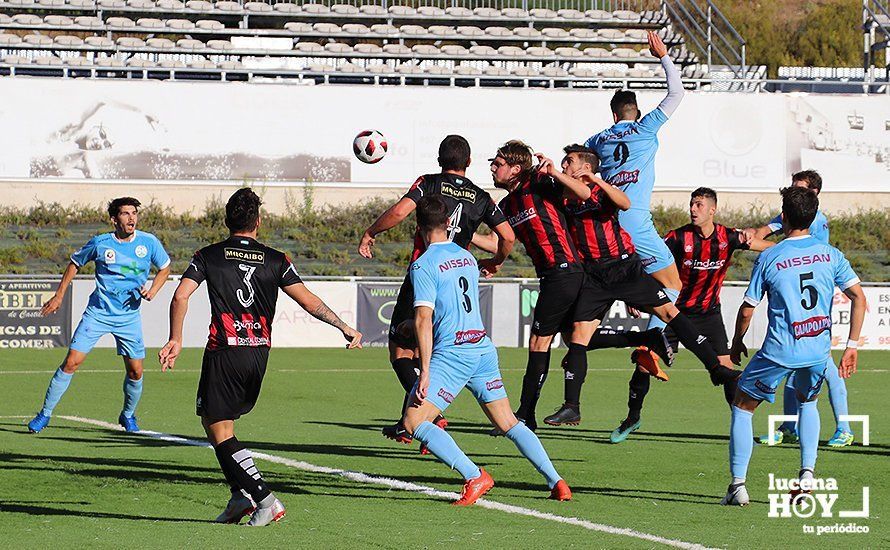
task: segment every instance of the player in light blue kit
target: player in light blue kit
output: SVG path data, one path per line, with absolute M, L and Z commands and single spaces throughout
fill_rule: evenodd
M 655 229 L 650 210 L 651 197 L 655 181 L 655 158 L 659 143 L 657 133 L 678 107 L 685 93 L 679 71 L 671 61 L 666 46 L 656 33 L 648 32 L 650 52 L 659 59 L 664 70 L 667 83 L 667 95 L 656 108 L 641 118 L 634 92 L 623 90 L 615 93 L 610 103 L 614 121 L 613 126 L 587 139 L 586 146 L 594 150 L 599 158 L 602 178 L 626 193 L 631 201 L 630 209 L 619 212 L 619 223 L 630 235 L 646 272 L 652 275 L 665 289 L 672 302 L 676 300 L 682 287 L 678 271 L 670 251 Z M 654 376 L 660 372 L 657 355 L 642 348 L 633 352 L 632 360 L 638 367 Z M 665 324 L 655 316 L 651 316 L 647 329 L 656 328 L 664 329 Z
M 517 420 L 510 406 L 498 366 L 497 350 L 487 335 L 481 319 L 478 288 L 479 266 L 470 253 L 448 239 L 447 230 L 449 211 L 441 195 L 427 195 L 417 204 L 417 225 L 428 248 L 411 266 L 410 273 L 414 289 L 415 327 L 420 359 L 420 375 L 413 391 L 413 403 L 407 408 L 402 421 L 405 428 L 442 462 L 459 472 L 466 479 L 462 494 L 454 505 L 471 505 L 494 486 L 491 476 L 475 464 L 462 452 L 449 434 L 432 422 L 448 407 L 465 386 L 471 391 L 494 426 L 500 429 L 545 478 L 551 490 L 550 499 L 571 500 L 571 491 L 556 471 L 535 433 Z
M 28 424 L 29 432 L 38 433 L 48 425 L 54 408 L 68 388 L 73 375 L 102 336 L 109 333 L 115 338 L 118 355 L 123 356 L 126 373 L 123 387 L 124 403 L 118 422 L 129 432 L 139 431 L 134 412 L 142 393 L 143 360 L 145 356 L 140 309 L 142 299 L 151 300 L 160 290 L 170 274 L 170 259 L 160 242 L 154 235 L 136 230 L 140 201 L 131 197 L 116 198 L 109 204 L 108 213 L 115 231 L 95 236 L 73 255 L 55 295 L 42 307 L 42 315 L 51 314 L 59 309 L 66 291 L 80 268 L 90 261 L 95 262 L 96 289 L 91 295 L 82 319 L 74 333 L 67 356 L 50 381 L 41 411 Z M 152 265 L 159 271 L 149 289 L 144 288 Z
M 836 431 L 827 444 L 831 447 L 842 447 L 851 445 L 854 440 L 854 434 L 848 421 L 839 418 L 848 414 L 847 388 L 845 383 L 838 373 L 838 368 L 833 358 L 829 357 L 826 374 L 830 403 L 834 413 L 836 424 Z M 822 188 L 822 178 L 816 171 L 806 170 L 792 174 L 792 185 L 808 188 L 818 195 Z M 817 211 L 816 216 L 809 228 L 809 232 L 812 237 L 824 243 L 829 244 L 829 231 L 828 220 L 821 211 Z M 776 445 L 784 442 L 793 443 L 797 442 L 797 433 L 795 422 L 788 421 L 782 424 L 774 434 L 772 443 Z M 746 230 L 749 236 L 761 239 L 773 234 L 781 232 L 783 228 L 782 218 L 780 213 L 767 225 L 757 229 Z M 789 377 L 785 385 L 783 403 L 784 414 L 790 416 L 796 414 L 798 403 L 793 383 Z M 769 444 L 769 437 L 765 435 L 759 438 L 761 444 Z
M 808 233 L 818 208 L 818 198 L 812 190 L 796 186 L 783 189 L 782 215 L 785 240 L 761 253 L 754 266 L 750 283 L 739 311 L 730 356 L 734 364 L 740 364 L 741 354 L 748 355 L 743 340 L 751 321 L 754 309 L 766 293 L 768 300 L 768 328 L 762 347 L 752 358 L 741 376 L 733 405 L 729 446 L 732 480 L 721 504 L 745 506 L 749 501 L 745 480 L 754 444 L 752 422 L 753 412 L 763 400 L 774 402 L 776 389 L 789 372 L 800 401 L 798 409 L 801 468 L 799 475 L 801 489 L 805 490 L 813 481 L 820 427 L 817 398 L 826 375 L 831 343 L 832 308 L 835 285 L 852 300 L 849 337 L 840 368 L 840 376 L 846 378 L 856 371 L 858 343 L 866 309 L 866 301 L 859 279 L 842 253 L 831 245 L 819 241 Z

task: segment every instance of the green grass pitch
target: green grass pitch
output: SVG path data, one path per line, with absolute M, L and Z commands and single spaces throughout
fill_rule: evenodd
M 59 418 L 65 415 L 115 422 L 120 409 L 123 368 L 112 350 L 96 350 L 75 377 L 50 426 L 39 435 L 26 434 L 25 422 L 37 411 L 50 377 L 65 351 L 4 351 L 0 358 L 0 548 L 224 548 L 653 548 L 660 543 L 479 507 L 460 509 L 427 495 L 258 460 L 259 467 L 289 511 L 282 523 L 256 530 L 210 523 L 227 501 L 228 492 L 212 452 L 205 448 L 182 445 Z M 887 424 L 887 352 L 860 352 L 860 371 L 848 382 L 850 413 L 870 415 L 870 447 L 862 447 L 858 425 L 856 446 L 839 450 L 820 447 L 818 475 L 837 478 L 841 492 L 835 509 L 859 510 L 862 486 L 870 486 L 870 519 L 787 519 L 767 517 L 767 473 L 787 478 L 796 475 L 800 457 L 796 446 L 756 447 L 747 481 L 753 503 L 744 509 L 718 506 L 728 481 L 728 413 L 720 390 L 712 387 L 690 353 L 682 352 L 667 384 L 653 381 L 641 430 L 621 445 L 609 444 L 608 435 L 625 413 L 629 372 L 627 350 L 593 352 L 582 404 L 583 423 L 577 428 L 540 428 L 539 435 L 558 469 L 575 492 L 572 503 L 549 502 L 543 480 L 505 438 L 489 438 L 483 415 L 469 393 L 462 393 L 447 413 L 454 438 L 467 454 L 490 472 L 497 483 L 488 498 L 493 501 L 706 546 L 737 548 L 796 547 L 890 547 L 887 521 L 890 439 Z M 460 491 L 460 477 L 430 456 L 420 457 L 416 443 L 409 447 L 383 439 L 378 430 L 397 417 L 401 391 L 382 350 L 277 350 L 273 350 L 259 405 L 236 425 L 239 438 L 253 450 L 321 466 L 356 471 L 455 492 Z M 151 350 L 148 357 L 144 395 L 137 414 L 142 428 L 200 440 L 203 434 L 193 408 L 201 351 L 187 349 L 173 373 L 160 373 Z M 516 403 L 526 358 L 524 350 L 502 349 L 499 356 L 509 395 Z M 562 383 L 557 350 L 538 411 L 539 419 L 561 403 Z M 803 526 L 852 522 L 869 527 L 869 534 L 803 534 Z M 820 400 L 823 442 L 835 429 L 825 392 Z M 781 414 L 780 406 L 764 404 L 755 415 L 755 433 L 764 433 L 768 413 Z

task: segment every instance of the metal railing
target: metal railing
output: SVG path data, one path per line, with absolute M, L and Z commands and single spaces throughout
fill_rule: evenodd
M 863 0 L 863 31 L 864 35 L 863 46 L 863 65 L 870 81 L 876 81 L 874 72 L 878 52 L 883 51 L 885 55 L 885 81 L 890 82 L 890 49 L 888 45 L 890 41 L 890 3 L 886 0 L 882 2 L 878 0 Z

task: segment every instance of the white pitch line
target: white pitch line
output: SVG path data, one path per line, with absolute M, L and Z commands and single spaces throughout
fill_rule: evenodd
M 707 550 L 706 546 L 658 536 L 629 529 L 596 523 L 573 517 L 562 516 L 533 509 L 496 502 L 486 499 L 479 499 L 475 505 L 480 507 L 512 514 L 521 515 L 580 527 L 593 531 L 635 538 L 672 547 L 693 550 Z M 359 483 L 380 485 L 396 489 L 424 494 L 433 497 L 448 500 L 455 500 L 461 496 L 456 493 L 443 491 L 430 487 L 385 477 L 374 476 L 359 472 L 326 467 L 260 452 L 252 452 L 253 457 L 304 471 L 338 476 Z M 142 429 L 138 434 L 164 441 L 198 447 L 210 447 L 209 443 Z M 121 426 L 100 420 L 74 416 L 59 416 L 58 418 L 118 431 L 124 430 Z
M 266 372 L 289 373 L 389 373 L 390 369 L 382 368 L 372 369 L 270 369 Z M 51 375 L 56 369 L 51 370 L 0 370 L 0 375 Z M 124 374 L 124 368 L 118 369 L 87 369 L 79 370 L 80 373 L 105 374 Z M 624 373 L 632 371 L 631 367 L 625 368 L 594 368 L 589 369 L 590 373 Z M 669 374 L 686 373 L 696 373 L 701 371 L 695 368 L 686 369 L 668 370 Z M 858 370 L 856 374 L 871 373 L 888 373 L 890 369 L 869 369 L 865 370 Z M 525 372 L 526 368 L 500 368 L 500 372 Z M 200 372 L 200 369 L 175 369 L 173 373 L 179 372 L 188 373 Z

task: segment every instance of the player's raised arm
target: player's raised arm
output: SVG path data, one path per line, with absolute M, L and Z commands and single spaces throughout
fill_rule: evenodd
M 79 270 L 79 266 L 72 261 L 68 265 L 65 270 L 62 278 L 53 297 L 44 304 L 41 309 L 41 315 L 46 316 L 54 313 L 60 308 L 65 294 Z
M 580 180 L 566 174 L 557 168 L 554 162 L 540 153 L 536 153 L 539 162 L 538 167 L 538 171 L 551 177 L 564 187 L 564 195 L 568 198 L 577 199 L 583 202 L 591 197 L 591 191 L 587 184 Z
M 631 207 L 631 200 L 624 191 L 610 184 L 601 178 L 597 176 L 588 170 L 582 170 L 574 174 L 574 177 L 586 181 L 593 183 L 600 187 L 606 195 L 615 205 L 619 210 L 626 211 Z
M 372 249 L 377 235 L 394 227 L 400 223 L 412 213 L 416 207 L 416 202 L 407 196 L 401 199 L 384 212 L 364 233 L 361 239 L 358 249 L 359 254 L 368 259 L 372 258 Z
M 183 277 L 173 296 L 170 307 L 170 322 L 168 342 L 159 352 L 158 357 L 163 371 L 174 368 L 176 360 L 182 349 L 183 331 L 184 320 L 186 316 L 190 297 L 200 284 L 191 278 Z
M 668 49 L 657 33 L 649 30 L 648 35 L 649 48 L 652 55 L 659 59 L 664 70 L 666 78 L 667 88 L 667 95 L 657 107 L 669 118 L 676 110 L 685 94 L 685 90 L 682 83 L 679 70 L 673 63 L 668 54 Z
M 361 348 L 362 346 L 361 340 L 362 334 L 348 325 L 333 312 L 318 296 L 313 293 L 302 283 L 297 283 L 281 288 L 284 292 L 301 306 L 304 310 L 317 319 L 339 329 L 348 343 L 348 349 Z

